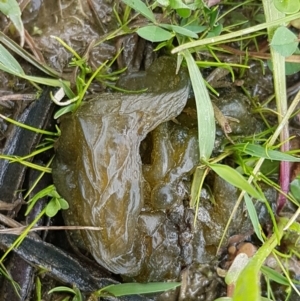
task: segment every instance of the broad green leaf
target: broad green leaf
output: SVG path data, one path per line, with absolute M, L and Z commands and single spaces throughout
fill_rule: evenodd
M 220 164 L 208 164 L 208 166 L 222 178 L 229 183 L 238 188 L 245 191 L 255 198 L 260 199 L 262 199 L 262 195 L 250 184 L 249 184 L 243 176 L 238 172 L 234 169 L 226 165 Z
M 25 74 L 22 68 L 15 58 L 14 58 L 4 46 L 0 44 L 0 59 L 1 69 L 5 68 L 7 69 L 3 71 L 5 71 L 15 75 L 23 75 Z M 6 71 L 9 70 L 11 71 Z M 0 2 L 1 4 L 1 0 Z
M 296 50 L 298 46 L 298 42 L 297 37 L 293 32 L 284 26 L 279 26 L 281 27 L 277 28 L 274 34 L 271 42 L 270 45 L 274 50 L 280 54 L 285 57 L 292 55 Z
M 252 144 L 248 143 L 250 144 L 237 144 L 232 147 L 234 149 L 245 153 L 259 158 L 265 158 L 270 160 L 281 161 L 296 162 L 300 162 L 300 158 L 295 157 L 291 155 L 278 151 L 269 149 L 269 151 L 267 148 L 260 145 Z
M 198 35 L 195 33 L 183 27 L 174 25 L 166 24 L 160 24 L 160 26 L 171 31 L 173 31 L 184 36 L 190 37 L 196 39 L 198 38 Z
M 260 273 L 260 269 L 263 263 L 272 251 L 278 244 L 276 233 L 274 233 L 259 249 L 250 260 L 246 267 L 242 270 L 236 283 L 235 289 L 233 295 L 233 301 L 261 301 L 261 290 Z M 286 219 L 281 218 L 278 223 L 279 237 L 281 239 L 283 232 L 284 225 L 286 224 Z
M 150 25 L 138 29 L 137 32 L 138 35 L 143 38 L 149 41 L 154 42 L 158 42 L 170 40 L 173 36 L 173 34 L 163 29 L 158 26 L 154 25 Z
M 181 283 L 175 282 L 156 282 L 158 283 L 152 282 L 154 283 L 148 283 L 144 284 L 140 283 L 128 283 L 113 285 L 108 287 L 100 291 L 104 291 L 109 293 L 117 297 L 122 296 L 136 294 L 142 294 L 160 292 L 172 289 L 174 289 L 182 284 Z
M 274 5 L 279 11 L 283 13 L 290 14 L 297 13 L 300 9 L 300 1 L 298 0 L 274 0 Z
M 214 112 L 210 98 L 204 81 L 200 71 L 194 59 L 191 54 L 188 50 L 184 50 L 182 54 L 186 60 L 192 85 L 194 92 L 196 103 L 197 109 L 198 131 L 200 158 L 206 162 L 210 157 L 213 149 L 215 138 L 215 133 L 216 129 L 214 117 Z
M 244 197 L 248 213 L 254 229 L 255 233 L 262 243 L 264 241 L 261 234 L 262 229 L 261 228 L 255 207 L 252 200 L 251 199 L 247 193 L 245 193 Z
M 18 32 L 19 32 L 21 40 L 21 46 L 25 45 L 24 44 L 24 38 L 25 36 L 23 23 L 21 19 L 21 11 L 18 2 L 15 0 L 1 0 L 0 3 L 0 11 L 8 17 L 9 17 L 11 21 L 14 25 Z
M 152 11 L 147 7 L 145 3 L 140 0 L 122 0 L 124 3 L 142 15 L 154 23 L 156 22 L 155 17 Z

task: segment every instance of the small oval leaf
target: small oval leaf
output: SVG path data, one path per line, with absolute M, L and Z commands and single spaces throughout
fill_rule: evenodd
M 47 216 L 52 217 L 56 215 L 57 213 L 61 208 L 59 201 L 55 198 L 54 198 L 47 204 L 46 208 L 46 212 L 45 212 Z
M 296 50 L 298 46 L 298 42 L 297 37 L 294 33 L 287 28 L 283 26 L 279 26 L 281 27 L 277 28 L 270 44 L 273 49 L 280 54 L 285 57 L 292 55 Z
M 280 12 L 288 14 L 293 14 L 298 12 L 300 8 L 300 2 L 297 0 L 274 0 L 274 5 Z
M 153 25 L 149 25 L 138 29 L 137 32 L 138 35 L 146 40 L 153 42 L 159 42 L 166 41 L 172 38 L 173 36 L 173 34 L 168 31 L 163 29 L 158 26 Z

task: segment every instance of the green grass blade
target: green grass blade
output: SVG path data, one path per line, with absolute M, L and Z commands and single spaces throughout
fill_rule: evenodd
M 255 233 L 262 243 L 263 242 L 264 242 L 263 238 L 261 233 L 262 233 L 261 225 L 260 225 L 256 210 L 254 205 L 251 199 L 247 193 L 246 192 L 244 197 L 248 213 L 252 224 L 254 229 Z
M 33 76 L 29 76 L 24 73 L 24 71 L 20 65 L 17 61 L 7 50 L 4 46 L 0 44 L 0 70 L 1 70 L 28 80 L 37 83 L 50 86 L 57 87 L 61 87 L 63 81 L 64 85 L 70 86 L 70 84 L 68 81 L 64 81 L 56 79 L 46 78 Z
M 216 126 L 215 127 L 214 113 L 212 105 L 204 80 L 198 67 L 194 59 L 189 51 L 185 50 L 182 54 L 186 60 L 195 97 L 197 109 L 198 131 L 200 158 L 206 162 L 210 157 L 214 146 Z
M 117 297 L 121 296 L 137 294 L 145 294 L 149 293 L 162 292 L 167 290 L 174 289 L 179 286 L 181 285 L 181 283 L 175 282 L 158 282 L 156 283 L 145 283 L 147 284 L 139 283 L 128 283 L 113 285 L 108 287 L 101 291 L 107 292 Z
M 23 161 L 34 157 L 35 156 L 48 150 L 53 148 L 55 146 L 52 144 L 47 146 L 46 146 L 42 148 L 37 149 L 29 154 L 21 157 L 13 157 L 10 161 L 11 163 Z
M 37 68 L 46 74 L 50 76 L 56 77 L 58 78 L 62 76 L 58 73 L 58 72 L 51 68 L 38 62 L 37 59 L 22 48 L 2 32 L 0 30 L 0 41 L 9 49 Z
M 234 169 L 226 165 L 220 164 L 208 164 L 208 166 L 222 178 L 229 183 L 238 188 L 245 191 L 251 195 L 252 196 L 258 199 L 263 199 L 262 195 L 250 184 L 247 181 L 241 174 Z
M 13 75 L 16 76 L 20 76 L 20 75 L 18 72 L 17 74 L 12 71 L 11 69 L 4 65 L 0 62 L 0 70 L 1 70 L 8 73 Z M 23 76 L 22 74 L 21 76 Z
M 0 44 L 0 63 L 4 66 L 9 70 L 12 70 L 9 72 L 8 70 L 7 72 L 18 75 L 18 74 L 23 75 L 25 74 L 21 66 L 17 61 L 8 51 L 4 46 Z M 1 4 L 1 0 L 0 2 Z M 5 69 L 4 71 L 6 71 Z
M 147 7 L 145 3 L 140 0 L 122 0 L 124 3 L 145 17 L 149 20 L 155 23 L 156 21 L 155 17 L 152 11 Z
M 60 87 L 62 86 L 61 81 L 60 79 L 56 79 L 33 76 L 25 75 L 24 74 L 23 78 L 36 83 L 49 86 L 56 87 Z M 65 84 L 69 86 L 70 86 L 70 83 L 68 81 L 64 81 Z
M 295 157 L 286 153 L 284 153 L 279 151 L 268 149 L 267 148 L 260 145 L 252 144 L 246 144 L 248 145 L 242 144 L 237 144 L 231 147 L 234 149 L 259 158 L 263 158 L 276 161 L 277 161 L 300 162 L 300 158 Z
M 59 136 L 59 134 L 57 133 L 44 130 L 33 127 L 30 126 L 17 121 L 5 116 L 1 114 L 0 113 L 0 118 L 1 118 L 15 125 L 28 130 L 41 134 L 53 136 Z
M 195 207 L 198 202 L 200 197 L 201 191 L 204 181 L 205 178 L 208 172 L 208 168 L 205 168 L 197 167 L 193 175 L 193 178 L 191 190 L 191 198 L 190 205 L 193 209 Z
M 218 36 L 210 37 L 204 39 L 200 39 L 196 41 L 189 42 L 185 44 L 180 45 L 172 50 L 173 54 L 192 48 L 208 45 L 218 45 L 232 39 L 240 37 L 244 35 L 249 34 L 263 30 L 271 26 L 274 26 L 283 24 L 288 23 L 293 20 L 300 18 L 300 12 L 296 13 L 298 14 L 289 15 L 283 18 L 268 22 L 267 22 L 236 31 Z
M 2 155 L 0 153 L 0 159 L 7 160 L 11 162 L 9 163 L 19 163 L 26 166 L 36 170 L 48 173 L 51 173 L 51 168 L 47 168 L 47 167 L 32 163 L 28 161 L 22 160 L 18 160 L 19 157 L 18 156 L 14 156 Z
M 0 264 L 0 272 L 1 276 L 5 277 L 11 284 L 12 285 L 17 296 L 21 299 L 20 293 L 21 289 L 20 285 L 13 279 L 8 271 L 2 262 Z
M 276 282 L 285 286 L 289 286 L 290 285 L 288 279 L 283 275 L 276 271 L 272 269 L 267 266 L 262 266 L 261 269 L 262 273 L 271 280 Z
M 15 0 L 7 0 L 5 1 L 0 1 L 0 11 L 8 17 L 12 22 L 19 33 L 20 35 L 21 41 L 20 43 L 23 48 L 25 36 L 23 23 L 21 17 L 21 11 L 18 2 Z
M 162 27 L 169 30 L 179 34 L 185 36 L 196 39 L 198 38 L 198 35 L 192 31 L 186 28 L 180 26 L 168 24 L 158 24 Z
M 75 293 L 74 289 L 68 287 L 62 286 L 58 286 L 60 287 L 56 287 L 48 291 L 48 295 L 49 294 L 57 292 L 65 292 L 73 294 L 75 294 Z

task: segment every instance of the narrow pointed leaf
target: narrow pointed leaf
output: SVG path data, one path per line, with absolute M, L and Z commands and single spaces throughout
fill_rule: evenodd
M 117 297 L 120 296 L 130 295 L 135 294 L 142 294 L 160 292 L 172 289 L 174 289 L 182 284 L 181 283 L 175 282 L 160 282 L 156 283 L 155 282 L 151 283 L 145 283 L 147 284 L 139 283 L 127 283 L 115 285 L 110 286 L 105 289 L 104 290 Z
M 267 266 L 262 266 L 261 269 L 262 273 L 266 276 L 271 280 L 288 287 L 289 286 L 289 282 L 287 278 L 278 272 L 272 269 Z
M 197 109 L 198 131 L 199 144 L 200 158 L 206 161 L 210 158 L 213 149 L 215 138 L 215 133 L 216 129 L 215 126 L 214 113 L 211 101 L 204 81 L 200 71 L 194 59 L 191 54 L 188 50 L 184 50 L 183 55 L 187 63 L 188 68 L 194 92 L 196 103 Z
M 264 243 L 261 232 L 262 232 L 261 226 L 259 222 L 258 216 L 254 205 L 251 199 L 247 193 L 246 192 L 244 197 L 248 213 L 254 229 L 255 233 L 262 243 L 263 241 Z
M 262 195 L 250 184 L 247 181 L 241 174 L 234 169 L 226 165 L 218 164 L 209 164 L 208 166 L 222 178 L 229 183 L 238 188 L 245 191 L 252 196 L 258 199 L 262 199 Z
M 140 0 L 123 0 L 124 3 L 142 15 L 154 23 L 156 22 L 155 17 L 152 11 L 147 7 L 145 3 Z
M 15 0 L 1 0 L 0 3 L 0 11 L 8 17 L 14 25 L 18 32 L 19 32 L 21 40 L 21 46 L 25 45 L 24 44 L 24 38 L 25 36 L 23 23 L 21 19 L 21 11 L 18 2 Z
M 235 149 L 256 157 L 263 158 L 276 161 L 277 161 L 300 162 L 300 158 L 278 151 L 269 149 L 260 145 L 252 144 L 237 144 L 233 146 L 233 149 Z
M 196 39 L 198 38 L 198 35 L 192 31 L 183 27 L 175 25 L 167 24 L 160 24 L 160 26 L 164 28 L 184 36 L 190 37 Z
M 23 75 L 25 74 L 22 68 L 15 58 L 14 58 L 4 46 L 0 44 L 0 64 L 8 70 L 10 70 L 9 73 L 13 74 L 18 75 L 18 74 Z
M 0 40 L 5 46 L 16 54 L 17 54 L 34 66 L 39 69 L 43 72 L 51 76 L 56 77 L 60 77 L 61 75 L 56 71 L 48 66 L 41 64 L 43 63 L 38 62 L 36 58 L 22 48 L 16 43 L 2 32 L 0 30 Z

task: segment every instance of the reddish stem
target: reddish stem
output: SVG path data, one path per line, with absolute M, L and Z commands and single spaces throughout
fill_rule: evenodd
M 290 176 L 290 163 L 285 161 L 281 161 L 280 166 L 280 186 L 282 191 L 286 194 L 289 192 Z M 288 139 L 289 137 L 289 128 L 287 124 L 283 129 L 281 135 L 281 141 L 286 141 L 281 147 L 281 152 L 285 152 L 289 151 L 290 147 Z M 281 211 L 287 201 L 286 196 L 280 193 L 278 197 L 277 204 L 277 214 Z

